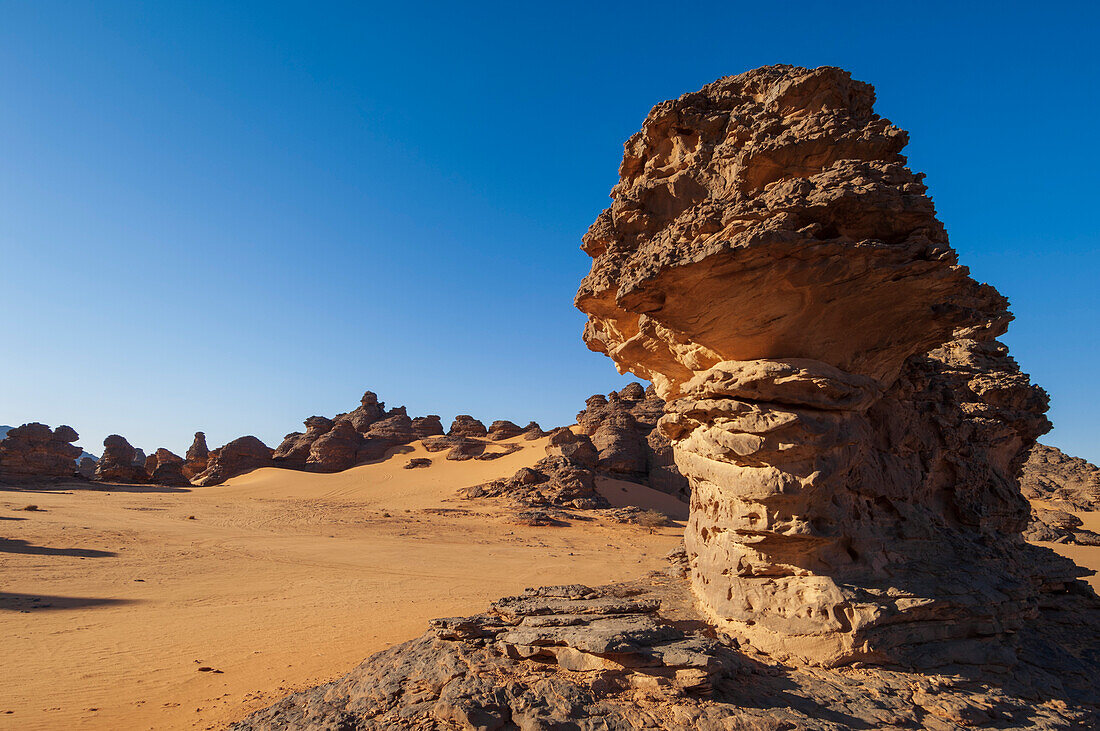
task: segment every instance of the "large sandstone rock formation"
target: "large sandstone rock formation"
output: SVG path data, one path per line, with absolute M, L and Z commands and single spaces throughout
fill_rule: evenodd
M 204 471 L 208 467 L 209 451 L 204 432 L 199 431 L 194 434 L 193 442 L 191 446 L 187 451 L 185 455 L 185 461 L 182 471 L 184 475 L 189 481 Z
M 72 477 L 76 471 L 76 459 L 82 454 L 82 450 L 71 443 L 78 439 L 78 434 L 71 427 L 63 425 L 51 430 L 48 426 L 36 422 L 9 429 L 0 441 L 0 482 L 24 482 L 42 479 Z
M 232 440 L 225 445 L 209 452 L 207 468 L 191 480 L 192 484 L 200 486 L 208 486 L 220 484 L 231 478 L 261 467 L 272 466 L 273 450 L 254 436 L 249 435 Z
M 1067 455 L 1057 448 L 1037 443 L 1031 450 L 1025 463 L 1020 478 L 1021 490 L 1025 497 L 1054 502 L 1068 509 L 1083 511 L 1100 510 L 1100 468 L 1084 459 Z
M 135 483 L 145 482 L 147 477 L 144 466 L 144 457 L 141 464 L 137 464 L 137 451 L 122 435 L 112 434 L 105 438 L 103 443 L 104 449 L 102 455 L 96 464 L 94 479 L 106 482 Z
M 1003 647 L 996 640 L 1034 616 L 1040 590 L 1067 585 L 1075 570 L 1050 556 L 1037 561 L 1020 536 L 1030 512 L 1014 478 L 1036 437 L 1047 430 L 1046 399 L 996 340 L 1011 319 L 1005 298 L 960 267 L 919 174 L 908 169 L 901 153 L 908 135 L 873 112 L 874 90 L 835 68 L 768 67 L 717 82 L 655 108 L 627 144 L 612 204 L 586 233 L 583 249 L 595 260 L 575 299 L 589 319 L 583 336 L 590 348 L 611 356 L 619 367 L 651 380 L 668 405 L 659 429 L 673 444 L 677 465 L 692 484 L 691 517 L 686 536 L 693 588 L 707 614 L 724 631 L 778 656 L 827 666 L 857 660 L 996 660 Z

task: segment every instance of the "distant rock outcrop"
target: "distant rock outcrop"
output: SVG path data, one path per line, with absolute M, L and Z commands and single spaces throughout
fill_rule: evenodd
M 148 457 L 145 464 L 145 471 L 149 481 L 155 484 L 169 486 L 185 486 L 190 485 L 190 481 L 184 474 L 185 459 L 164 448 L 158 448 L 156 452 Z
M 77 473 L 75 460 L 83 453 L 81 449 L 72 444 L 79 436 L 71 427 L 62 425 L 52 430 L 46 425 L 36 422 L 9 429 L 0 441 L 0 481 L 11 483 L 70 477 Z
M 469 415 L 457 415 L 453 421 L 446 435 L 456 437 L 485 437 L 487 434 L 487 429 L 483 423 Z
M 96 465 L 94 480 L 106 482 L 131 483 L 142 483 L 148 481 L 143 459 L 141 464 L 137 464 L 137 451 L 122 435 L 112 434 L 105 438 L 103 443 L 104 449 L 102 455 Z
M 207 486 L 220 484 L 231 478 L 261 467 L 273 466 L 273 450 L 254 436 L 244 436 L 231 441 L 222 447 L 211 451 L 209 455 L 207 468 L 191 480 L 192 485 Z
M 522 434 L 524 430 L 516 424 L 507 420 L 497 420 L 492 423 L 487 431 L 487 435 L 490 440 L 496 441 L 510 439 L 518 436 Z
M 206 469 L 208 465 L 209 451 L 204 433 L 200 431 L 194 434 L 193 443 L 187 451 L 185 455 L 185 461 L 181 471 L 187 479 L 191 480 Z
M 1021 472 L 1020 485 L 1023 495 L 1030 499 L 1039 499 L 1053 502 L 1064 508 L 1082 511 L 1100 511 L 1100 468 L 1084 459 L 1068 456 L 1057 448 L 1037 443 L 1031 450 Z

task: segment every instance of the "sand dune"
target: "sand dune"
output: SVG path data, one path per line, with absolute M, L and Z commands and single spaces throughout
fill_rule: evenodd
M 506 475 L 543 457 L 545 441 L 523 442 L 521 451 L 492 461 L 449 462 L 418 447 L 383 461 L 329 476 L 263 468 L 218 487 L 176 491 L 70 486 L 47 492 L 0 491 L 0 573 L 0 634 L 5 637 L 4 683 L 0 685 L 0 729 L 155 729 L 219 728 L 293 690 L 341 675 L 371 652 L 422 633 L 430 617 L 479 612 L 489 601 L 532 585 L 569 582 L 598 583 L 634 577 L 664 565 L 663 555 L 680 541 L 682 525 L 656 531 L 595 521 L 562 528 L 532 528 L 507 524 L 499 504 L 453 500 L 455 489 Z M 609 496 L 627 488 L 655 504 L 668 497 L 627 483 L 610 485 Z M 405 470 L 402 466 L 413 455 L 433 458 L 430 469 Z M 29 502 L 42 507 L 41 513 L 19 510 Z

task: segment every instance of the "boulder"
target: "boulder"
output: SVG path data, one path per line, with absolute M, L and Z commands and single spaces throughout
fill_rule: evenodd
M 164 448 L 160 448 L 146 459 L 145 470 L 150 483 L 169 486 L 189 486 L 191 481 L 183 474 L 184 463 L 183 458 Z
M 468 415 L 457 415 L 452 423 L 447 435 L 458 437 L 485 437 L 488 431 L 482 422 Z
M 128 483 L 142 483 L 148 481 L 143 459 L 141 464 L 137 464 L 137 450 L 122 436 L 114 434 L 106 437 L 103 443 L 104 449 L 100 458 L 97 462 L 94 478 L 98 481 Z
M 594 469 L 598 463 L 599 457 L 595 447 L 588 435 L 575 433 L 567 427 L 561 427 L 551 432 L 549 443 L 546 447 L 547 456 L 560 456 L 586 469 Z
M 320 472 L 333 472 L 345 470 L 355 465 L 358 461 L 358 454 L 364 439 L 350 421 L 341 420 L 316 438 L 312 443 L 304 465 L 307 469 Z
M 547 436 L 547 432 L 544 431 L 537 422 L 531 420 L 523 430 L 524 439 L 529 441 L 539 439 Z
M 428 415 L 421 417 L 416 417 L 412 419 L 412 427 L 413 431 L 418 438 L 422 439 L 433 436 L 440 436 L 445 433 L 441 423 L 441 417 L 437 415 Z
M 207 468 L 191 480 L 192 484 L 203 486 L 218 485 L 231 478 L 262 467 L 273 466 L 272 456 L 274 451 L 257 438 L 249 435 L 231 441 L 222 447 L 209 452 Z
M 487 431 L 487 435 L 490 440 L 496 441 L 514 438 L 522 434 L 524 430 L 516 424 L 507 420 L 497 420 L 492 423 Z
M 332 430 L 334 424 L 332 420 L 322 416 L 311 416 L 304 421 L 306 432 L 293 432 L 285 436 L 283 442 L 274 450 L 273 459 L 276 465 L 301 469 L 305 467 L 314 444 L 321 436 Z
M 46 425 L 35 422 L 10 429 L 0 441 L 0 481 L 11 483 L 33 482 L 39 480 L 73 477 L 76 472 L 76 460 L 83 451 L 70 443 L 78 440 L 78 435 L 71 427 L 63 425 L 52 430 Z
M 370 391 L 366 391 L 362 397 L 360 406 L 350 413 L 337 415 L 336 420 L 347 419 L 359 433 L 366 433 L 370 426 L 386 416 L 385 404 L 379 401 L 377 395 Z

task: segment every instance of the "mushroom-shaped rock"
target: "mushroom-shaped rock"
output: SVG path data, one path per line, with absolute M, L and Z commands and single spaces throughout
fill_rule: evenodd
M 660 428 L 692 486 L 692 509 L 686 536 L 692 584 L 701 605 L 723 631 L 776 657 L 828 665 L 857 660 L 917 662 L 954 650 L 959 660 L 994 656 L 1036 604 L 1038 587 L 1059 589 L 1072 580 L 1072 567 L 1020 540 L 1029 513 L 1015 477 L 1035 438 L 1048 429 L 1045 393 L 1031 384 L 996 338 L 1010 321 L 1005 298 L 960 267 L 922 181 L 901 154 L 908 135 L 873 112 L 874 90 L 839 69 L 773 66 L 726 78 L 652 109 L 639 133 L 628 140 L 612 204 L 592 225 L 581 246 L 594 260 L 575 301 L 588 318 L 583 337 L 590 348 L 609 355 L 620 368 L 652 381 L 659 396 L 669 400 Z

